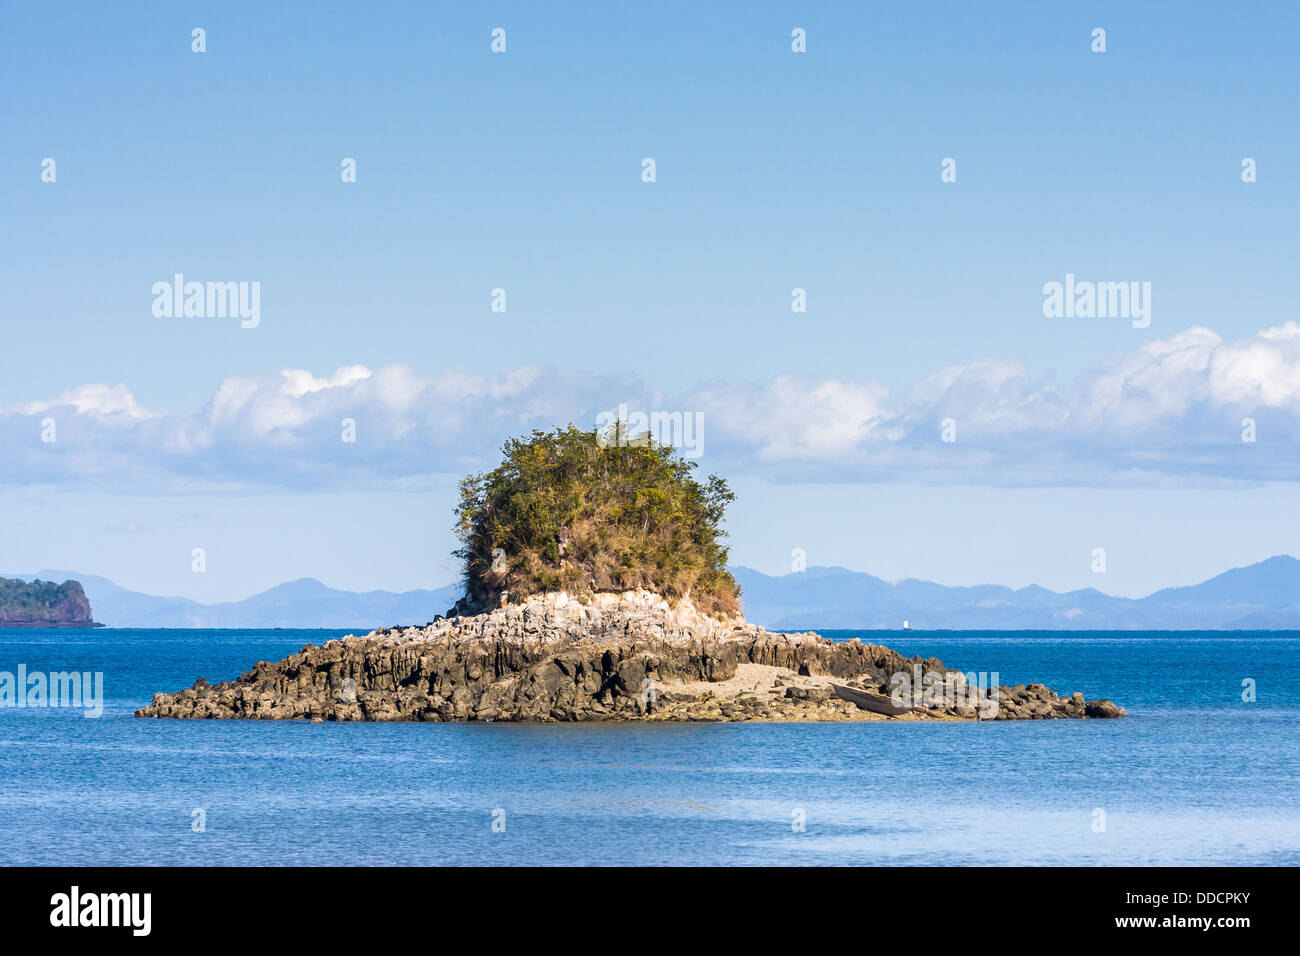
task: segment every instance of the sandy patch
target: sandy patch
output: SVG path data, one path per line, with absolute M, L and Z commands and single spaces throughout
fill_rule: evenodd
M 830 686 L 833 678 L 820 676 L 801 676 L 791 670 L 774 666 L 749 663 L 738 664 L 735 676 L 727 680 L 715 682 L 703 681 L 663 685 L 664 690 L 692 696 L 716 696 L 720 698 L 732 697 L 745 692 L 765 693 L 772 688 L 783 691 L 783 687 L 776 683 L 778 679 L 786 686 Z

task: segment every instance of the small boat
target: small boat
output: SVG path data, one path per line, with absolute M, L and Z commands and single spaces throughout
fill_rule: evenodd
M 910 712 L 915 708 L 905 705 L 896 703 L 891 697 L 843 685 L 831 683 L 831 685 L 836 695 L 840 698 L 851 702 L 860 708 L 875 713 L 891 716 L 899 716 Z

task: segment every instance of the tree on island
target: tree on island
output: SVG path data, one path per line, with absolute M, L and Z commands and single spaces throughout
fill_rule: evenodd
M 720 542 L 727 534 L 720 527 L 727 504 L 735 498 L 724 479 L 712 474 L 702 484 L 691 476 L 696 464 L 680 456 L 672 447 L 656 443 L 649 434 L 630 435 L 621 421 L 604 431 L 581 431 L 573 425 L 547 433 L 535 430 L 528 439 L 509 439 L 502 448 L 503 461 L 496 469 L 462 479 L 454 529 L 463 546 L 454 553 L 462 561 L 468 608 L 479 610 L 497 606 L 503 593 L 519 598 L 542 592 L 565 591 L 578 597 L 642 588 L 674 600 L 688 597 L 701 612 L 726 616 L 738 613 L 739 586 L 726 568 L 728 549 Z

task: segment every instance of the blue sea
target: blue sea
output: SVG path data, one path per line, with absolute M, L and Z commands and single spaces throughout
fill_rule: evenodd
M 1300 632 L 824 632 L 837 640 L 857 636 L 970 671 L 998 672 L 1002 684 L 1041 681 L 1058 691 L 1112 698 L 1131 714 L 1123 720 L 930 723 L 622 725 L 398 724 L 137 720 L 132 713 L 159 691 L 235 677 L 259 659 L 274 660 L 345 631 L 99 630 L 0 630 L 0 672 L 102 671 L 107 703 L 97 720 L 68 709 L 0 707 L 0 864 L 328 864 L 1300 864 Z M 1256 701 L 1242 700 L 1246 679 L 1254 680 Z

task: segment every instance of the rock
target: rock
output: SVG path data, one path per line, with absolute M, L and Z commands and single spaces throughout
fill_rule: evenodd
M 1086 702 L 1085 713 L 1088 718 L 1117 718 L 1127 716 L 1127 712 L 1108 699 L 1096 699 Z
M 137 717 L 411 721 L 729 720 L 884 720 L 835 697 L 831 680 L 888 690 L 893 675 L 918 669 L 956 680 L 937 659 L 906 658 L 891 649 L 854 640 L 836 643 L 813 633 L 775 634 L 732 618 L 717 620 L 696 612 L 685 600 L 674 606 L 650 594 L 627 592 L 587 603 L 543 594 L 478 614 L 446 617 L 419 628 L 384 629 L 304 648 L 278 663 L 259 662 L 234 681 L 211 685 L 200 679 L 193 687 L 173 694 L 158 694 Z M 1041 684 L 1000 689 L 1000 719 L 1052 716 L 1124 716 L 1110 701 L 1083 702 L 1080 694 L 1062 700 Z M 976 707 L 934 707 L 933 717 L 979 719 Z M 766 677 L 767 683 L 731 682 L 743 667 Z

